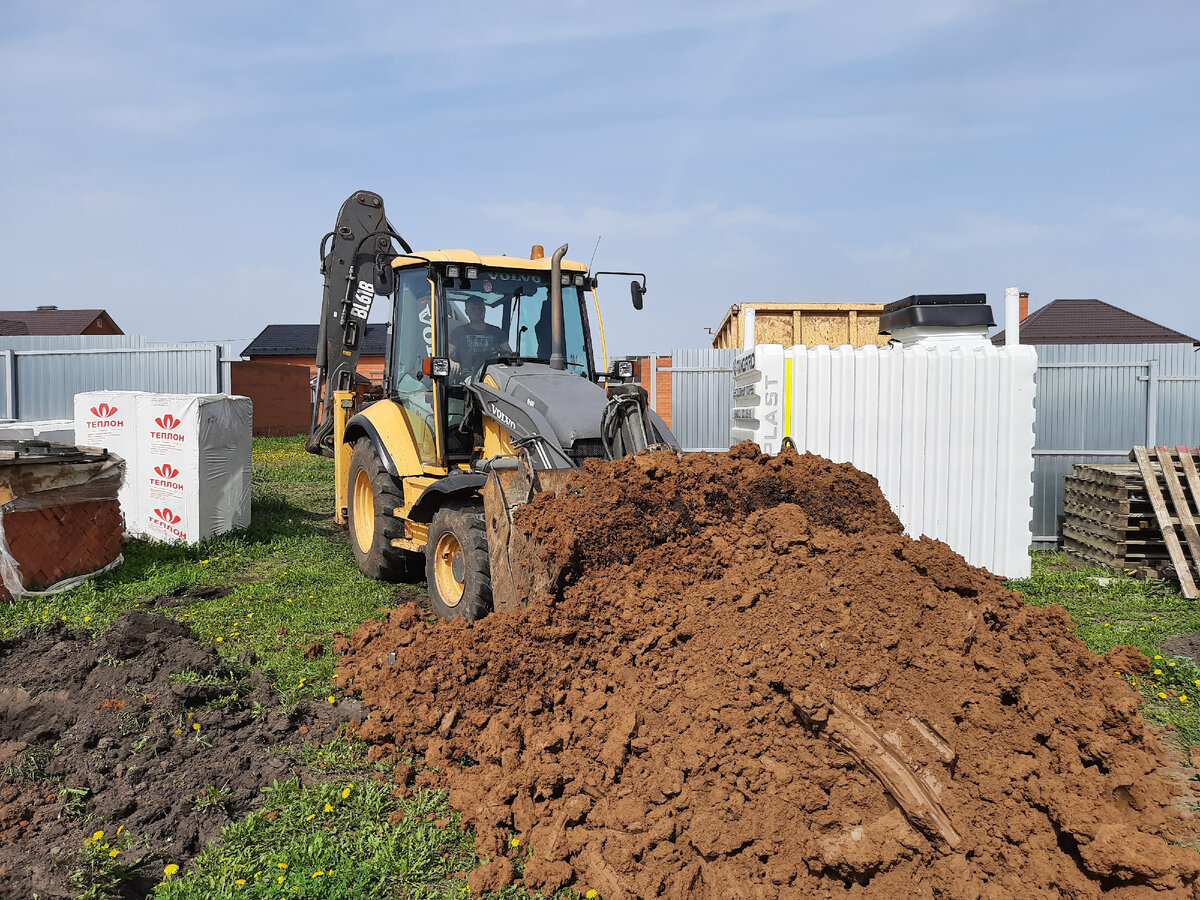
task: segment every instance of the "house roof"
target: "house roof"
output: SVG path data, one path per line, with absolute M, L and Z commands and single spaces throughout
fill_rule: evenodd
M 319 335 L 319 326 L 303 324 L 279 324 L 267 326 L 241 353 L 242 357 L 309 356 L 315 359 Z M 367 324 L 359 353 L 365 356 L 385 355 L 388 328 L 386 324 Z
M 0 318 L 0 336 L 6 336 L 29 335 L 29 328 L 24 322 L 8 319 Z
M 24 324 L 27 330 L 13 333 L 36 335 L 81 335 L 97 318 L 106 317 L 112 321 L 104 309 L 59 309 L 55 307 L 47 307 L 31 310 L 0 310 L 0 320 Z
M 1020 342 L 1025 344 L 1136 344 L 1189 343 L 1200 346 L 1199 340 L 1097 299 L 1057 299 L 1027 316 L 1020 326 Z M 1004 330 L 991 337 L 994 344 L 1004 344 Z

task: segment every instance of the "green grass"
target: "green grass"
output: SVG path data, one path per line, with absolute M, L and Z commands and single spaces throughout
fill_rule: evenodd
M 173 871 L 168 861 L 154 896 L 158 900 L 208 900 L 212 898 L 325 898 L 335 900 L 368 897 L 384 900 L 452 900 L 468 896 L 466 874 L 482 862 L 473 851 L 471 835 L 460 827 L 459 814 L 448 807 L 444 791 L 419 791 L 406 798 L 393 798 L 391 779 L 374 777 L 389 767 L 366 762 L 366 747 L 361 741 L 341 735 L 319 747 L 306 747 L 302 753 L 313 771 L 323 774 L 322 782 L 306 786 L 298 779 L 278 782 L 267 789 L 264 807 L 223 830 L 220 841 L 204 849 L 187 870 Z M 515 887 L 490 895 L 497 900 L 532 900 L 532 895 Z M 576 895 L 561 891 L 560 898 Z
M 1058 604 L 1066 608 L 1077 626 L 1076 634 L 1098 655 L 1117 645 L 1133 645 L 1150 657 L 1158 673 L 1129 679 L 1147 700 L 1142 711 L 1147 720 L 1157 724 L 1174 726 L 1174 739 L 1183 746 L 1200 743 L 1200 672 L 1189 657 L 1172 657 L 1161 648 L 1169 636 L 1200 631 L 1200 603 L 1184 599 L 1173 585 L 1158 581 L 1143 581 L 1100 568 L 1079 568 L 1069 563 L 1058 553 L 1033 553 L 1033 571 L 1030 579 L 1010 582 L 1010 586 L 1022 592 L 1028 602 L 1040 606 Z
M 121 611 L 139 606 L 152 597 L 182 589 L 209 586 L 232 587 L 231 595 L 161 610 L 192 626 L 199 640 L 214 644 L 225 657 L 252 650 L 278 690 L 288 698 L 329 696 L 335 660 L 331 653 L 317 660 L 305 658 L 303 649 L 314 640 L 329 645 L 335 630 L 347 632 L 421 590 L 419 586 L 390 585 L 363 577 L 355 566 L 346 534 L 332 525 L 333 462 L 306 453 L 301 438 L 264 438 L 253 441 L 253 523 L 248 530 L 218 537 L 189 547 L 136 540 L 125 543 L 125 564 L 112 572 L 56 598 L 0 605 L 0 636 L 8 637 L 58 621 L 100 633 Z

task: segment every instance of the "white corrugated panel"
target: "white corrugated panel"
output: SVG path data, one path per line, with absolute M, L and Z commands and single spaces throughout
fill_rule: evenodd
M 1013 579 L 1030 575 L 1034 402 L 1037 355 L 1032 347 L 1019 345 L 997 348 L 986 340 L 964 339 L 963 344 L 935 343 L 863 348 L 760 345 L 741 355 L 735 364 L 731 441 L 754 440 L 768 453 L 778 453 L 784 437 L 791 436 L 799 449 L 851 464 L 874 476 L 908 532 L 944 541 L 971 563 Z

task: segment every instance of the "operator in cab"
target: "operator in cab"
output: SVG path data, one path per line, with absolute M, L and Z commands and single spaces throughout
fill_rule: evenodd
M 451 371 L 475 374 L 487 359 L 495 357 L 513 355 L 503 330 L 485 321 L 486 308 L 483 299 L 478 297 L 469 297 L 465 302 L 465 312 L 469 321 L 450 333 L 449 348 Z

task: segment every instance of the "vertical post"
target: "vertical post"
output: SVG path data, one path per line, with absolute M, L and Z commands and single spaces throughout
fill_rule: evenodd
M 657 386 L 658 354 L 653 351 L 649 358 L 650 379 L 649 390 L 649 401 L 650 409 L 657 412 Z
M 3 350 L 5 361 L 4 369 L 5 385 L 5 418 L 16 419 L 15 410 L 15 387 L 14 383 L 15 373 L 15 357 L 13 349 Z
M 1019 298 L 1020 292 L 1017 287 L 1006 287 L 1005 292 L 1005 346 L 1013 346 L 1019 344 L 1020 315 L 1020 302 Z
M 743 345 L 741 349 L 746 350 L 752 349 L 755 345 L 755 310 L 754 308 L 744 304 L 742 308 L 743 318 Z
M 1150 448 L 1156 447 L 1157 442 L 1157 416 L 1158 398 L 1159 360 L 1155 358 L 1147 361 L 1148 375 L 1147 386 L 1146 435 L 1145 447 Z

